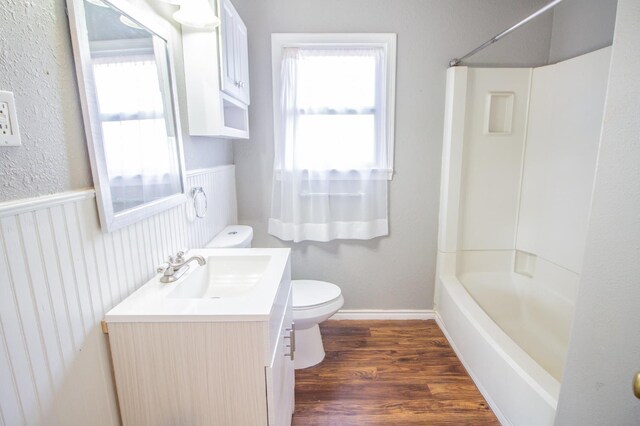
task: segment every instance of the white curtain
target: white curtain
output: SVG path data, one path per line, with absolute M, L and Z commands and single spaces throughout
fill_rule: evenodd
M 276 131 L 272 210 L 269 222 L 269 233 L 281 239 L 297 242 L 306 240 L 325 241 L 336 239 L 370 239 L 388 234 L 388 173 L 384 100 L 384 51 L 380 48 L 311 48 L 284 48 L 281 67 L 280 119 L 275 123 Z

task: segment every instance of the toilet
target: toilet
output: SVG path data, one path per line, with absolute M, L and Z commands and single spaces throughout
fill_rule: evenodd
M 293 320 L 295 324 L 296 335 L 295 355 L 294 364 L 296 369 L 307 368 L 318 364 L 324 359 L 325 353 L 319 328 L 319 324 L 332 316 L 343 306 L 344 300 L 339 287 L 329 282 L 313 280 L 292 280 L 292 288 Z M 253 230 L 250 226 L 242 225 L 230 225 L 225 228 L 205 246 L 209 248 L 251 248 L 253 236 Z
M 340 288 L 336 285 L 328 282 L 312 280 L 292 280 L 293 314 L 293 319 L 295 324 L 296 336 L 295 368 L 299 369 L 313 366 L 321 362 L 325 358 L 325 353 L 319 327 L 319 323 L 328 319 L 343 306 L 344 300 Z

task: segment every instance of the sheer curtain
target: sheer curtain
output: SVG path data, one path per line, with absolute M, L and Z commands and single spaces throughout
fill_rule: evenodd
M 276 122 L 274 174 L 271 217 L 269 221 L 269 233 L 281 239 L 297 242 L 306 240 L 325 241 L 336 239 L 370 239 L 388 234 L 388 174 L 384 98 L 384 50 L 376 47 L 335 47 L 283 48 L 281 68 L 280 119 Z

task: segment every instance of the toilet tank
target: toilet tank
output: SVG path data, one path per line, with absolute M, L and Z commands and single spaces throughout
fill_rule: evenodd
M 226 227 L 209 242 L 205 247 L 208 248 L 250 248 L 252 243 L 253 235 L 253 231 L 252 227 L 244 225 L 231 225 Z

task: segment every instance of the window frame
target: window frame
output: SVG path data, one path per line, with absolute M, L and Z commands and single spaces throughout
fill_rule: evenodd
M 393 33 L 274 33 L 271 38 L 272 44 L 272 87 L 274 130 L 274 140 L 278 140 L 278 124 L 282 118 L 279 103 L 279 96 L 281 92 L 281 74 L 282 52 L 284 48 L 297 47 L 325 47 L 338 46 L 347 48 L 358 47 L 379 47 L 383 49 L 385 54 L 385 84 L 386 134 L 387 166 L 383 170 L 387 180 L 392 180 L 394 173 L 395 117 L 396 67 L 396 55 L 397 35 Z M 280 170 L 275 170 L 276 175 L 280 173 Z

